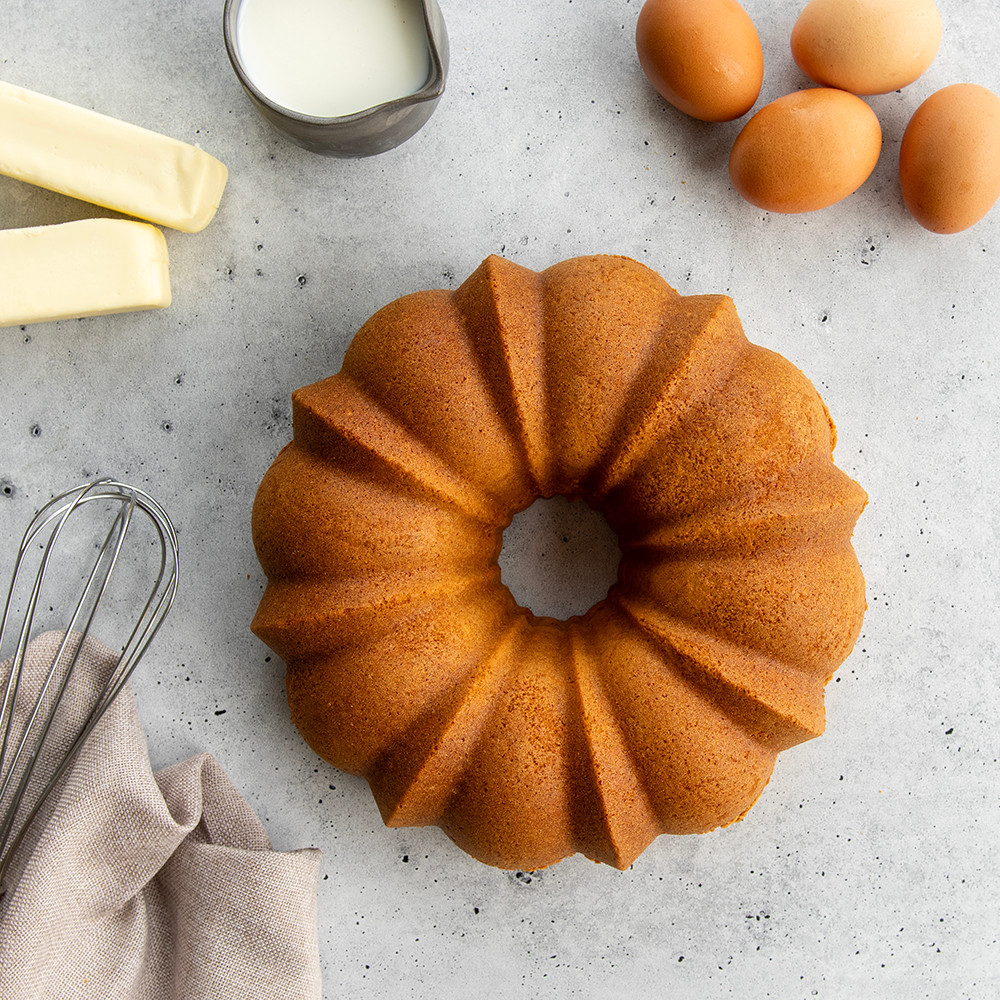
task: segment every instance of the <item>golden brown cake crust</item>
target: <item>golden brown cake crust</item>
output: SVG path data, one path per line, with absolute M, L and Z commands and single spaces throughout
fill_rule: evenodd
M 316 752 L 341 769 L 366 776 L 388 825 L 440 825 L 459 846 L 486 863 L 508 868 L 539 869 L 575 852 L 624 869 L 658 834 L 703 832 L 741 819 L 767 784 L 777 752 L 823 731 L 823 687 L 855 644 L 865 608 L 864 584 L 850 538 L 867 496 L 832 463 L 834 426 L 811 382 L 782 357 L 748 342 L 728 296 L 680 296 L 653 271 L 624 257 L 597 256 L 567 260 L 539 273 L 490 256 L 456 292 L 418 292 L 387 305 L 368 320 L 352 341 L 340 373 L 293 394 L 294 437 L 263 478 L 253 509 L 253 537 L 268 584 L 252 627 L 288 664 L 287 688 L 293 721 Z M 605 513 L 623 549 L 617 584 L 588 614 L 560 622 L 519 607 L 499 579 L 503 528 L 536 497 L 578 496 Z

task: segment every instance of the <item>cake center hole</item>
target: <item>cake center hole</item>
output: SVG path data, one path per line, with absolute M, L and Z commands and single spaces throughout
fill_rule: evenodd
M 538 500 L 516 516 L 504 533 L 502 550 L 499 559 L 502 579 L 518 603 L 538 616 L 549 616 L 560 619 L 583 614 L 605 597 L 616 580 L 621 553 L 616 537 L 603 516 L 582 501 L 572 502 L 563 497 Z

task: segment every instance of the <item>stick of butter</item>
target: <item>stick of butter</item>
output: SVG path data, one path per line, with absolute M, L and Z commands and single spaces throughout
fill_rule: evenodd
M 54 320 L 167 307 L 171 300 L 166 242 L 161 230 L 141 222 L 110 219 L 89 219 L 55 225 L 0 231 L 0 327 Z
M 188 232 L 199 232 L 214 218 L 228 176 L 225 165 L 197 147 L 121 121 L 0 81 L 0 172 L 11 177 L 123 213 Z

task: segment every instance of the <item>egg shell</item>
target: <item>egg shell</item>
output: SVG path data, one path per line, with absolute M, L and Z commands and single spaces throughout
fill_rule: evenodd
M 636 48 L 640 64 L 646 76 L 661 96 L 684 113 L 701 120 L 712 122 L 729 121 L 746 114 L 757 100 L 763 79 L 763 54 L 758 34 L 749 16 L 736 0 L 647 0 L 640 12 L 636 29 Z
M 925 228 L 935 233 L 948 234 L 964 231 L 985 216 L 1000 196 L 1000 97 L 984 87 L 973 84 L 955 84 L 939 90 L 924 101 L 913 115 L 904 133 L 900 150 L 900 180 L 904 201 L 912 216 Z
M 942 34 L 941 17 L 933 0 L 811 0 L 797 19 L 791 35 L 791 49 L 794 60 L 805 75 L 821 85 L 843 89 L 859 95 L 871 95 L 891 92 L 911 84 L 930 66 L 938 51 Z
M 771 212 L 796 213 L 818 210 L 843 199 L 863 184 L 877 163 L 881 148 L 881 130 L 877 117 L 863 100 L 840 89 L 812 88 L 784 96 L 765 106 L 748 121 L 732 146 L 729 163 L 730 177 L 737 191 L 750 203 Z

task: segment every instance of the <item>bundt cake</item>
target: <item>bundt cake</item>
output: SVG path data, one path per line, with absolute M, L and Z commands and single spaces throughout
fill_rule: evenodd
M 456 291 L 426 291 L 399 298 L 369 318 L 351 342 L 340 373 L 293 393 L 294 436 L 262 479 L 253 510 L 253 536 L 268 583 L 251 628 L 287 663 L 287 692 L 293 720 L 314 751 L 339 768 L 366 777 L 387 825 L 437 825 L 480 861 L 506 868 L 539 869 L 575 852 L 625 869 L 659 833 L 700 833 L 740 819 L 761 794 L 779 751 L 819 734 L 824 726 L 823 687 L 857 640 L 865 607 L 864 582 L 850 540 L 867 495 L 833 464 L 834 425 L 812 384 L 783 357 L 747 342 L 731 299 L 722 295 L 681 296 L 653 271 L 627 258 L 596 256 L 567 260 L 539 273 L 492 256 Z M 603 513 L 621 542 L 618 581 L 591 611 L 562 622 L 517 606 L 499 575 L 503 528 L 538 497 L 579 497 Z

